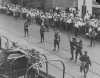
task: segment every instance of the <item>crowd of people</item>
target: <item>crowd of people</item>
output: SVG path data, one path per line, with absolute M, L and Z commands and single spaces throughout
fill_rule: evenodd
M 79 35 L 83 35 L 87 36 L 91 38 L 90 36 L 92 35 L 91 32 L 95 32 L 94 36 L 96 40 L 97 39 L 100 39 L 100 27 L 99 23 L 100 23 L 98 18 L 95 17 L 95 15 L 88 14 L 90 13 L 87 11 L 84 17 L 84 18 L 79 15 L 79 11 L 75 8 L 71 8 L 65 9 L 58 7 L 52 9 L 46 10 L 48 9 L 44 10 L 35 8 L 36 9 L 32 8 L 22 7 L 22 6 L 9 3 L 10 4 L 5 5 L 7 6 L 0 7 L 0 9 L 3 9 L 7 11 L 5 12 L 9 15 L 12 15 L 17 18 L 18 17 L 23 17 L 23 18 L 31 20 L 31 22 L 35 22 L 37 24 L 41 25 L 43 22 L 44 24 L 47 28 L 50 27 L 61 29 L 65 30 L 66 31 L 70 31 L 76 35 L 76 36 Z

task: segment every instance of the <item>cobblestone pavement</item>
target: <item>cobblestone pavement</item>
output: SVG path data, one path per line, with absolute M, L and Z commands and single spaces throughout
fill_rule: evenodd
M 22 44 L 20 45 L 28 45 L 30 47 L 34 47 L 38 49 L 42 52 L 47 56 L 49 60 L 54 59 L 58 59 L 62 60 L 65 64 L 66 68 L 66 77 L 64 78 L 83 78 L 79 70 L 79 63 L 76 64 L 74 61 L 71 61 L 69 60 L 70 56 L 70 52 L 69 41 L 72 35 L 65 32 L 61 32 L 61 37 L 60 48 L 59 50 L 54 52 L 53 50 L 53 46 L 54 32 L 51 28 L 50 31 L 45 33 L 45 42 L 41 44 L 40 41 L 40 36 L 39 31 L 40 27 L 34 24 L 33 23 L 30 27 L 30 37 L 26 38 L 24 38 L 24 34 L 23 25 L 24 21 L 20 19 L 16 20 L 15 18 L 11 17 L 1 14 L 0 15 L 0 32 L 15 41 L 15 40 L 19 42 L 20 43 Z M 98 42 L 97 41 L 95 47 L 91 48 L 90 46 L 89 48 L 89 40 L 87 39 L 82 38 L 82 39 L 84 42 L 84 50 L 87 50 L 92 60 L 92 67 L 91 67 L 87 78 L 100 78 L 100 63 L 99 65 L 100 61 L 99 62 L 100 58 L 99 56 L 100 56 L 99 50 L 100 50 L 99 46 L 100 48 L 100 43 Z M 60 65 L 57 63 L 50 63 L 49 66 L 49 73 L 55 76 L 57 77 L 55 78 L 61 78 L 62 72 L 62 70 L 61 65 Z

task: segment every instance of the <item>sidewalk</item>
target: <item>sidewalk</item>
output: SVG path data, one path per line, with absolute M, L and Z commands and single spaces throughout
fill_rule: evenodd
M 58 59 L 62 60 L 65 64 L 66 68 L 66 77 L 64 78 L 82 78 L 82 77 L 79 70 L 79 64 L 75 64 L 75 62 L 72 62 L 69 60 L 70 56 L 69 41 L 68 43 L 69 38 L 66 37 L 69 37 L 65 35 L 67 34 L 61 33 L 62 34 L 61 37 L 61 44 L 60 44 L 61 46 L 59 51 L 52 51 L 53 47 L 53 37 L 54 33 L 51 29 L 50 32 L 46 33 L 45 35 L 46 35 L 45 39 L 45 43 L 41 44 L 40 41 L 39 30 L 39 26 L 38 26 L 34 24 L 31 26 L 32 28 L 31 32 L 30 30 L 31 34 L 30 32 L 31 37 L 29 38 L 24 38 L 23 35 L 22 31 L 23 33 L 22 29 L 21 31 L 22 27 L 18 22 L 17 25 L 18 23 L 17 28 L 14 29 L 15 26 L 11 24 L 11 25 L 8 26 L 10 27 L 4 26 L 0 26 L 0 33 L 1 33 L 6 36 L 10 39 L 17 42 L 22 46 L 26 48 L 26 47 L 30 48 L 34 48 L 40 52 L 44 54 L 48 57 L 48 60 L 57 59 L 58 61 Z M 58 77 L 62 75 L 62 72 L 61 74 L 62 69 L 61 65 L 58 64 L 60 63 L 50 63 L 49 66 L 49 73 L 55 76 L 57 77 L 55 78 L 60 78 L 62 77 Z M 96 73 L 93 73 L 96 72 L 99 73 L 100 66 L 98 65 L 97 67 L 97 64 L 93 63 L 92 66 L 91 70 L 93 70 L 94 72 L 90 71 L 88 74 L 88 77 L 86 78 L 100 78 Z M 85 48 L 86 46 L 85 50 L 87 48 L 88 50 L 87 43 L 89 41 L 86 41 L 84 45 Z M 19 21 L 11 21 L 14 22 L 14 23 L 17 24 L 15 23 Z M 20 31 L 18 30 L 19 28 L 20 30 Z M 91 52 L 93 50 L 92 48 Z M 10 19 L 12 20 L 12 18 Z M 26 46 L 23 46 L 24 45 Z

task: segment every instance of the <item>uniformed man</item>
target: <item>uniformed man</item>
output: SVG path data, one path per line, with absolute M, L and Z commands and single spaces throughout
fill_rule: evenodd
M 80 58 L 81 63 L 80 70 L 81 73 L 83 70 L 84 74 L 85 78 L 86 78 L 87 72 L 88 74 L 89 66 L 91 66 L 91 62 L 90 58 L 87 54 L 87 50 L 86 52 L 85 50 L 84 55 L 83 54 Z
M 95 38 L 96 34 L 95 30 L 93 30 L 89 33 L 90 37 L 90 45 L 91 47 L 95 45 Z
M 29 34 L 29 25 L 27 20 L 24 24 L 24 30 L 25 36 L 26 38 Z
M 44 38 L 45 28 L 43 25 L 41 25 L 40 30 L 41 42 L 41 43 L 44 42 Z
M 60 34 L 57 30 L 57 32 L 55 32 L 54 37 L 54 52 L 58 46 L 58 50 L 60 47 L 59 48 L 60 40 Z
M 76 48 L 76 42 L 77 44 L 76 38 L 72 38 L 70 41 L 70 51 L 71 49 L 70 53 L 71 51 L 71 56 L 70 60 L 73 60 L 74 58 L 74 52 Z
M 82 53 L 82 46 L 83 48 L 82 40 L 78 40 L 80 41 L 77 41 L 76 48 L 75 58 L 75 62 L 77 62 L 77 58 L 80 54 L 81 57 Z

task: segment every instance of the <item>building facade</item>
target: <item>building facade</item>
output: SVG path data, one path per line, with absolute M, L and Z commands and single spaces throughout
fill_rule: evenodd
M 27 5 L 27 6 L 31 6 L 35 8 L 35 7 L 39 7 L 50 8 L 61 7 L 66 8 L 71 7 L 75 7 L 76 5 L 77 0 L 23 0 L 23 3 Z
M 50 8 L 61 7 L 66 8 L 71 7 L 75 7 L 77 2 L 77 0 L 46 0 L 46 6 L 44 7 L 52 7 Z
M 86 7 L 86 12 L 89 12 L 87 13 L 92 14 L 93 1 L 94 0 L 78 0 L 78 8 L 80 16 L 82 16 L 82 8 L 84 4 Z

